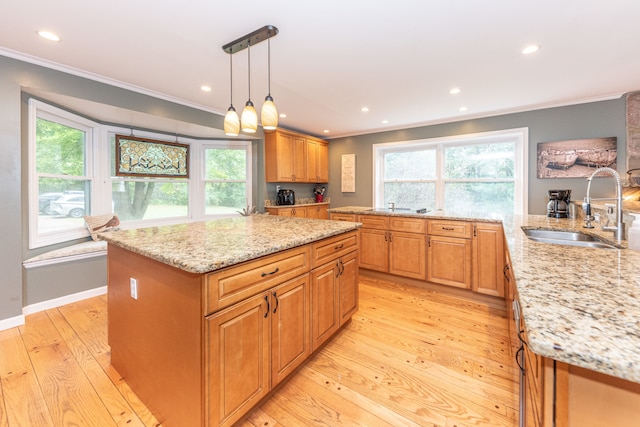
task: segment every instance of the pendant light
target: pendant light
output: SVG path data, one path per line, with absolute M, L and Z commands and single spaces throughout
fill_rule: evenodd
M 238 115 L 232 103 L 233 85 L 233 76 L 232 55 L 233 51 L 230 51 L 230 102 L 230 106 L 226 114 L 224 121 L 224 131 L 227 136 L 239 136 L 240 123 Z
M 238 123 L 237 114 L 231 104 L 225 118 L 225 133 L 229 130 L 236 133 L 226 133 L 229 135 L 237 135 L 239 131 L 238 124 L 243 132 L 250 133 L 254 133 L 257 131 L 258 121 L 256 110 L 251 100 L 251 72 L 250 47 L 267 39 L 269 46 L 268 67 L 269 91 L 261 112 L 261 119 L 263 128 L 268 131 L 276 130 L 278 123 L 278 114 L 270 92 L 270 38 L 278 34 L 279 30 L 275 26 L 269 25 L 265 26 L 229 43 L 222 46 L 223 51 L 231 55 L 240 51 L 246 48 L 248 51 L 248 80 L 249 96 Z
M 250 59 L 250 41 L 247 47 L 248 47 L 248 94 L 249 96 L 241 115 L 241 127 L 243 132 L 250 133 L 255 133 L 257 130 L 258 119 L 257 118 L 257 113 L 253 104 L 250 97 L 251 78 Z
M 278 113 L 272 97 L 270 91 L 270 86 L 271 78 L 270 73 L 271 69 L 270 62 L 270 33 L 269 31 L 267 40 L 268 42 L 268 94 L 262 107 L 261 114 L 261 120 L 264 131 L 272 131 L 276 129 L 278 125 Z

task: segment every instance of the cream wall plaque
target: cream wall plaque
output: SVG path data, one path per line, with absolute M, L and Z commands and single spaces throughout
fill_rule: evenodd
M 341 181 L 341 192 L 355 192 L 356 185 L 355 170 L 356 164 L 355 160 L 356 156 L 355 154 L 346 154 L 342 156 Z

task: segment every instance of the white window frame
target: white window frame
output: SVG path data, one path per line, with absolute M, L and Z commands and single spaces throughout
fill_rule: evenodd
M 29 99 L 28 106 L 29 111 L 28 118 L 28 174 L 29 238 L 29 248 L 32 249 L 90 236 L 86 226 L 81 226 L 59 231 L 44 233 L 38 233 L 39 202 L 38 177 L 36 166 L 36 127 L 37 119 L 40 118 L 85 131 L 85 180 L 89 181 L 90 191 L 90 199 L 89 212 L 93 211 L 95 173 L 93 153 L 97 123 L 53 106 L 46 104 L 35 99 Z
M 527 189 L 528 185 L 528 127 L 496 131 L 459 135 L 447 137 L 373 144 L 373 205 L 377 208 L 383 208 L 384 196 L 384 153 L 414 150 L 421 148 L 436 148 L 436 170 L 437 178 L 433 180 L 425 180 L 425 182 L 436 182 L 436 209 L 444 209 L 444 183 L 449 182 L 459 182 L 471 180 L 459 180 L 447 179 L 443 178 L 444 160 L 444 148 L 454 146 L 511 142 L 515 143 L 514 186 L 514 214 L 519 215 L 528 213 Z M 512 180 L 492 179 L 473 179 L 474 182 L 495 182 Z
M 114 161 L 110 143 L 112 133 L 131 134 L 133 129 L 110 125 L 103 125 L 85 118 L 35 99 L 28 100 L 28 138 L 28 174 L 29 248 L 32 249 L 88 237 L 89 233 L 85 226 L 63 231 L 38 234 L 38 178 L 35 159 L 36 149 L 36 118 L 40 117 L 66 125 L 78 128 L 86 131 L 87 138 L 85 143 L 86 179 L 90 181 L 90 213 L 94 215 L 113 211 L 113 197 L 112 193 L 113 183 L 121 179 L 111 176 L 111 165 Z M 188 203 L 188 215 L 184 216 L 149 220 L 124 221 L 119 227 L 126 229 L 141 227 L 149 227 L 235 216 L 240 214 L 218 215 L 205 215 L 204 156 L 203 147 L 214 148 L 245 148 L 247 159 L 246 198 L 249 205 L 253 199 L 253 155 L 252 142 L 248 140 L 217 140 L 180 137 L 177 142 L 190 145 L 189 171 L 188 183 L 189 188 Z M 176 140 L 166 133 L 136 130 L 132 132 L 135 136 L 172 142 Z
M 210 214 L 206 215 L 206 182 L 221 182 L 206 179 L 206 158 L 205 153 L 207 149 L 243 149 L 246 154 L 246 161 L 245 198 L 245 202 L 248 206 L 252 204 L 252 181 L 252 146 L 250 141 L 222 141 L 218 142 L 209 142 L 202 144 L 200 156 L 201 172 L 200 187 L 198 193 L 199 213 L 207 219 L 230 217 L 233 215 Z M 228 182 L 239 182 L 237 181 L 225 181 Z

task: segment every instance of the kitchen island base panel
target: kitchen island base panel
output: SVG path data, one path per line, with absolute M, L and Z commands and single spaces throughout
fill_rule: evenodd
M 108 338 L 111 349 L 111 364 L 141 400 L 145 403 L 160 422 L 174 421 L 171 425 L 202 425 L 203 412 L 201 395 L 202 359 L 201 329 L 202 325 L 201 286 L 201 275 L 188 273 L 113 245 L 109 243 L 108 254 Z M 137 300 L 131 297 L 130 278 L 137 279 Z
M 164 264 L 110 243 L 108 251 L 108 276 L 109 343 L 112 349 L 112 365 L 162 424 L 168 426 L 232 426 L 299 368 L 312 352 L 330 339 L 350 317 L 358 307 L 358 232 L 353 230 L 207 273 L 192 273 Z M 234 303 L 210 298 L 214 294 L 225 295 L 225 287 L 217 286 L 229 279 Z M 323 271 L 329 266 L 331 280 L 312 283 L 316 271 Z M 238 289 L 253 292 L 240 301 L 234 300 Z M 137 297 L 131 290 L 130 279 L 137 281 Z M 314 325 L 322 332 L 321 336 L 311 338 Z M 313 268 L 309 259 L 311 253 L 318 267 Z M 260 268 L 260 259 L 267 263 Z

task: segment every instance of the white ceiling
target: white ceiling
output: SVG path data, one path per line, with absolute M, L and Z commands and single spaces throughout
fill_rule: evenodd
M 114 0 L 108 1 L 67 0 L 2 0 L 3 20 L 0 30 L 0 54 L 47 65 L 224 115 L 229 105 L 229 57 L 221 46 L 270 23 L 281 31 L 271 42 L 272 93 L 279 111 L 288 115 L 280 125 L 331 138 L 589 101 L 612 98 L 640 88 L 640 0 L 316 0 L 246 0 L 239 2 L 204 0 Z M 258 110 L 267 92 L 267 45 L 266 41 L 251 48 L 251 97 Z M 234 54 L 234 105 L 239 112 L 247 99 L 247 50 Z M 35 35 L 42 28 L 57 33 L 63 40 L 55 44 Z M 540 52 L 526 57 L 519 52 L 530 43 L 541 44 Z M 463 89 L 459 95 L 448 94 L 453 86 Z M 214 89 L 207 94 L 199 89 L 206 84 Z M 365 105 L 371 110 L 365 114 L 359 110 Z

